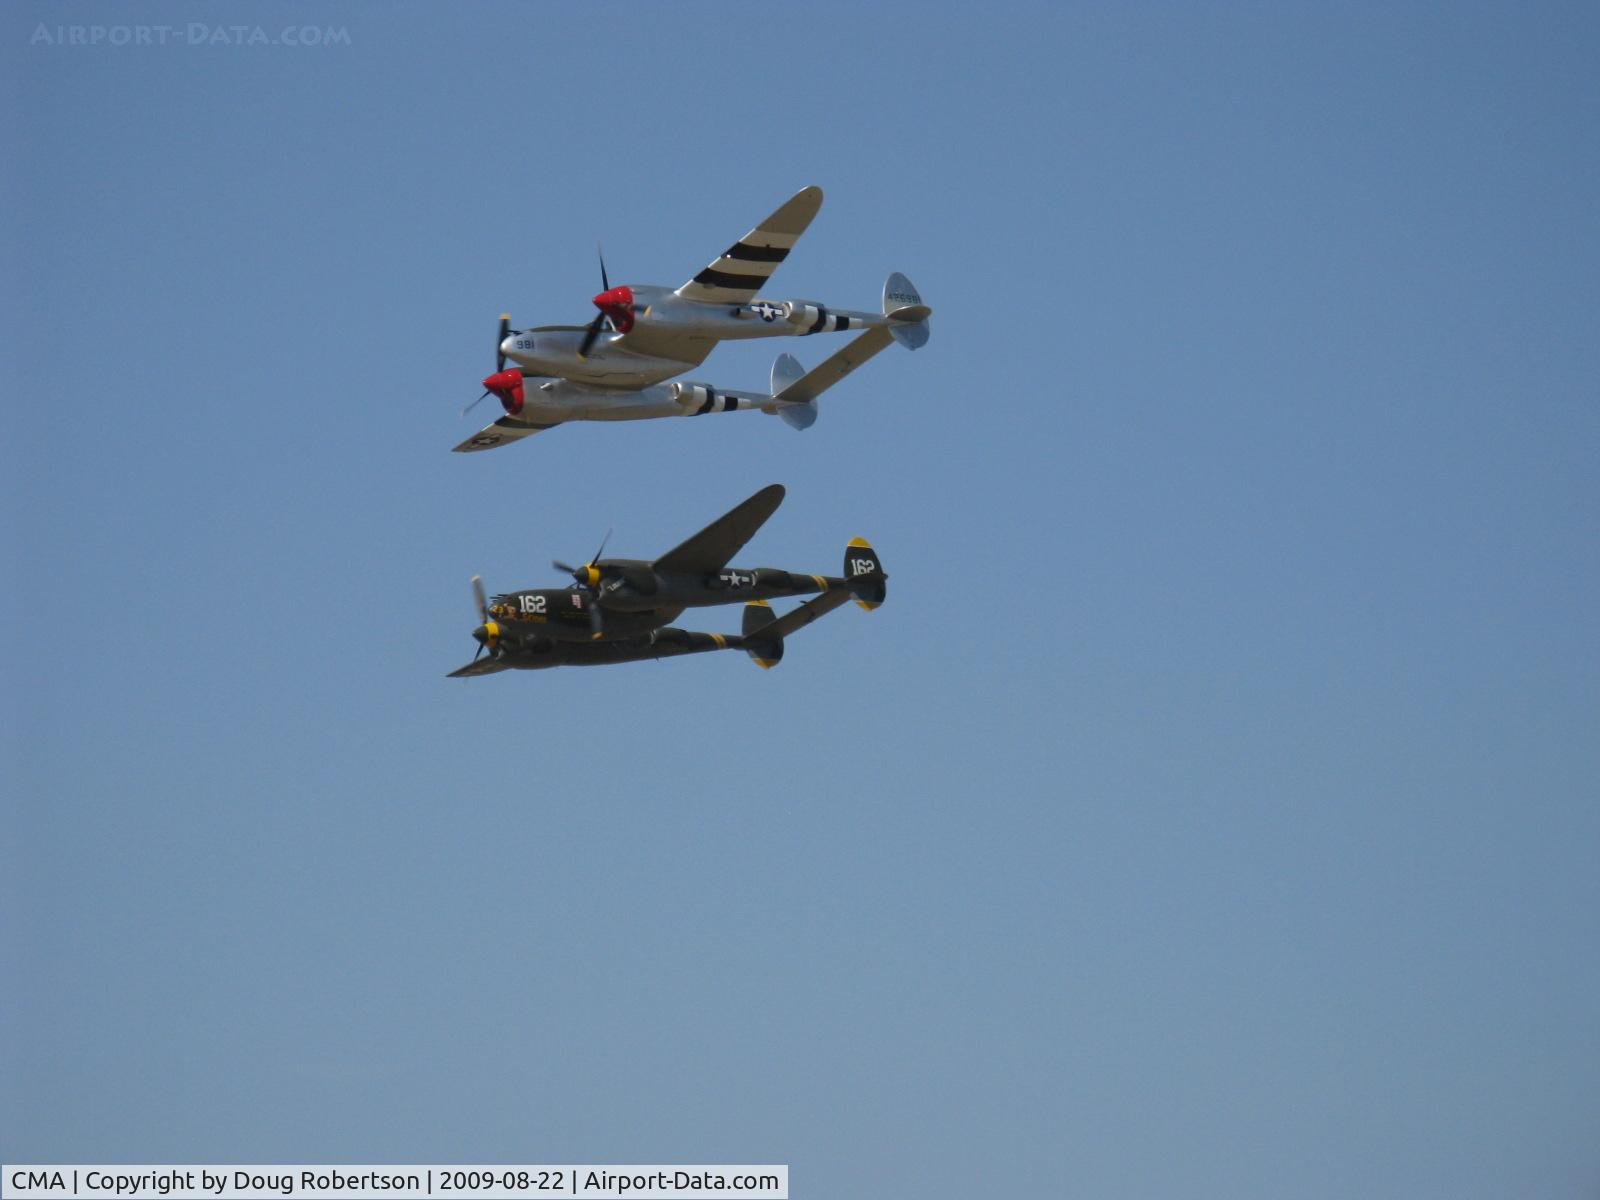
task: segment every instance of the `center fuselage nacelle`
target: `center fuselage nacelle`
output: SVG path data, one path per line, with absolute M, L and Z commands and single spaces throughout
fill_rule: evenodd
M 640 388 L 672 378 L 702 361 L 718 341 L 790 336 L 864 327 L 885 323 L 882 314 L 831 309 L 813 302 L 794 300 L 772 301 L 760 299 L 738 304 L 720 304 L 686 299 L 663 287 L 641 285 L 630 289 L 634 298 L 633 325 L 627 334 L 608 332 L 596 339 L 586 355 L 579 356 L 587 332 L 583 326 L 544 326 L 509 335 L 499 346 L 503 354 L 527 373 L 607 387 Z M 672 335 L 666 344 L 697 346 L 698 357 L 684 358 L 654 354 L 649 351 L 653 332 Z
M 769 567 L 745 568 L 727 567 L 712 573 L 655 572 L 647 560 L 604 559 L 595 565 L 601 574 L 598 589 L 605 637 L 635 636 L 666 624 L 687 608 L 779 599 L 851 587 L 844 578 L 793 573 Z M 587 641 L 593 638 L 591 611 L 596 594 L 585 587 L 523 589 L 495 597 L 488 614 L 501 626 L 501 640 L 509 644 L 533 636 L 561 641 Z
M 500 626 L 499 641 L 508 647 L 540 640 L 571 641 L 594 640 L 590 611 L 594 603 L 592 594 L 583 588 L 528 589 L 496 596 L 489 609 L 489 616 Z M 670 616 L 658 619 L 655 614 L 621 613 L 613 620 L 607 612 L 606 635 L 627 636 L 646 633 L 670 620 Z

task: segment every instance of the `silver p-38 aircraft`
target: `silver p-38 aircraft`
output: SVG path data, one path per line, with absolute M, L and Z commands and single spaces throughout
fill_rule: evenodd
M 808 300 L 765 300 L 756 296 L 814 218 L 823 200 L 820 187 L 803 188 L 687 283 L 675 289 L 651 285 L 611 285 L 601 258 L 602 290 L 592 301 L 599 312 L 587 326 L 545 326 L 514 332 L 508 315 L 501 315 L 495 372 L 484 379 L 481 399 L 494 394 L 506 414 L 453 449 L 462 453 L 493 448 L 569 421 L 627 420 L 756 409 L 780 416 L 796 430 L 815 422 L 817 396 L 895 340 L 914 350 L 928 341 L 930 309 L 903 274 L 888 275 L 879 312 L 838 309 Z M 861 333 L 809 373 L 790 354 L 779 355 L 772 369 L 769 393 L 717 389 L 706 383 L 668 380 L 702 363 L 719 341 L 822 333 L 860 329 Z

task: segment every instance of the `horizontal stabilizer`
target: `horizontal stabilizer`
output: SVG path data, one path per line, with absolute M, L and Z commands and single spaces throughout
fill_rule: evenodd
M 806 602 L 780 617 L 763 630 L 763 634 L 784 638 L 837 608 L 851 599 L 851 594 L 845 589 L 834 589 Z
M 880 325 L 866 329 L 814 369 L 789 383 L 772 397 L 773 411 L 782 413 L 783 405 L 810 402 L 889 345 L 891 341 L 891 334 L 885 326 Z M 793 356 L 783 355 L 791 360 Z

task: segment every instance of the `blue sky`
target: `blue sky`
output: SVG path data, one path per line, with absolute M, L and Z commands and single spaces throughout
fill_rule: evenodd
M 1591 5 L 833 6 L 12 6 L 3 13 L 6 436 L 3 451 L 6 646 L 0 1154 L 8 1162 L 790 1162 L 795 1196 L 1592 1196 L 1600 1178 L 1600 815 L 1596 304 L 1600 21 Z M 926 350 L 891 349 L 829 395 L 803 435 L 759 414 L 560 429 L 494 454 L 452 456 L 503 310 L 523 325 L 587 320 L 602 239 L 614 281 L 681 283 L 795 189 L 816 182 L 828 199 L 771 292 L 864 308 L 901 269 L 936 309 Z M 893 578 L 881 611 L 845 610 L 797 636 L 771 673 L 739 656 L 447 681 L 472 652 L 471 574 L 498 588 L 545 585 L 614 527 L 610 553 L 649 557 L 774 479 L 790 497 L 741 562 L 832 571 L 849 536 L 869 535 Z M 37 24 L 281 25 L 298 19 L 349 31 L 334 47 L 31 45 Z M 762 386 L 773 347 L 727 346 L 694 374 L 723 386 Z

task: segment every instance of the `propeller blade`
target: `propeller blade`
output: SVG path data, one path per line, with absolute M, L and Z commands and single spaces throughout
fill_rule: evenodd
M 487 398 L 491 393 L 486 390 L 481 395 L 462 410 L 463 417 L 479 404 L 483 398 Z
M 587 328 L 578 353 L 579 358 L 585 358 L 599 335 L 606 320 L 606 314 L 602 311 L 593 320 Z
M 552 560 L 552 566 L 557 570 L 567 573 L 575 579 L 580 586 L 590 590 L 598 596 L 598 578 L 593 585 L 590 581 L 591 569 L 595 567 L 608 542 L 613 530 L 609 528 L 594 556 L 582 567 L 575 567 L 560 560 Z
M 603 255 L 603 247 L 597 242 L 597 249 L 602 277 L 603 286 L 601 291 L 610 291 L 611 287 L 608 277 L 605 262 Z
M 496 345 L 496 370 L 497 374 L 505 369 L 506 357 L 501 348 L 510 332 L 510 319 L 509 314 L 503 313 L 500 318 L 499 333 Z
M 472 663 L 476 663 L 486 649 L 487 648 L 485 643 L 480 642 L 476 651 L 475 651 Z
M 489 616 L 486 594 L 480 576 L 473 576 L 472 586 L 481 623 L 487 623 Z

